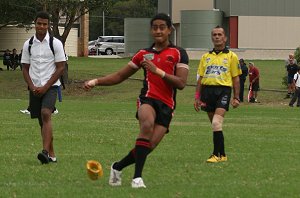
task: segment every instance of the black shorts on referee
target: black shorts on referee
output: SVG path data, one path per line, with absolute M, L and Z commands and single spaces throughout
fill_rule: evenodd
M 202 85 L 201 92 L 201 101 L 205 103 L 206 105 L 201 106 L 201 109 L 204 111 L 209 112 L 213 112 L 218 108 L 222 108 L 228 111 L 229 109 L 231 94 L 231 87 L 227 86 L 214 86 Z

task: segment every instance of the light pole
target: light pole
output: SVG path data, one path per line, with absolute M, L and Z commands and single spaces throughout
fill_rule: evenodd
M 103 8 L 102 15 L 102 21 L 103 25 L 102 23 L 103 27 L 103 36 L 105 36 L 105 13 Z

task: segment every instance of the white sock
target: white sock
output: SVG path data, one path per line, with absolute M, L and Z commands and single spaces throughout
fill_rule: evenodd
M 49 159 L 50 157 L 52 161 L 56 161 L 56 157 L 53 157 L 49 156 Z

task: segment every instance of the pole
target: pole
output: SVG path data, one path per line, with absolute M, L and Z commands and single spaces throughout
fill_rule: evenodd
M 103 26 L 103 36 L 105 36 L 105 14 L 103 9 L 102 14 L 102 18 L 103 22 L 102 20 Z

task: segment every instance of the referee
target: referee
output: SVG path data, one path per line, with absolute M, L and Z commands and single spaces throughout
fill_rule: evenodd
M 197 112 L 200 110 L 206 111 L 212 126 L 213 134 L 213 141 L 214 147 L 213 152 L 206 162 L 212 163 L 228 161 L 225 152 L 223 130 L 222 128 L 225 112 L 229 110 L 232 86 L 233 88 L 233 99 L 230 104 L 235 108 L 238 107 L 240 102 L 239 97 L 240 85 L 239 80 L 239 76 L 242 73 L 239 65 L 239 61 L 237 55 L 226 47 L 227 38 L 224 29 L 219 26 L 212 29 L 211 36 L 214 47 L 213 50 L 203 55 L 200 61 L 197 74 L 197 84 L 195 94 L 195 98 L 194 107 Z

